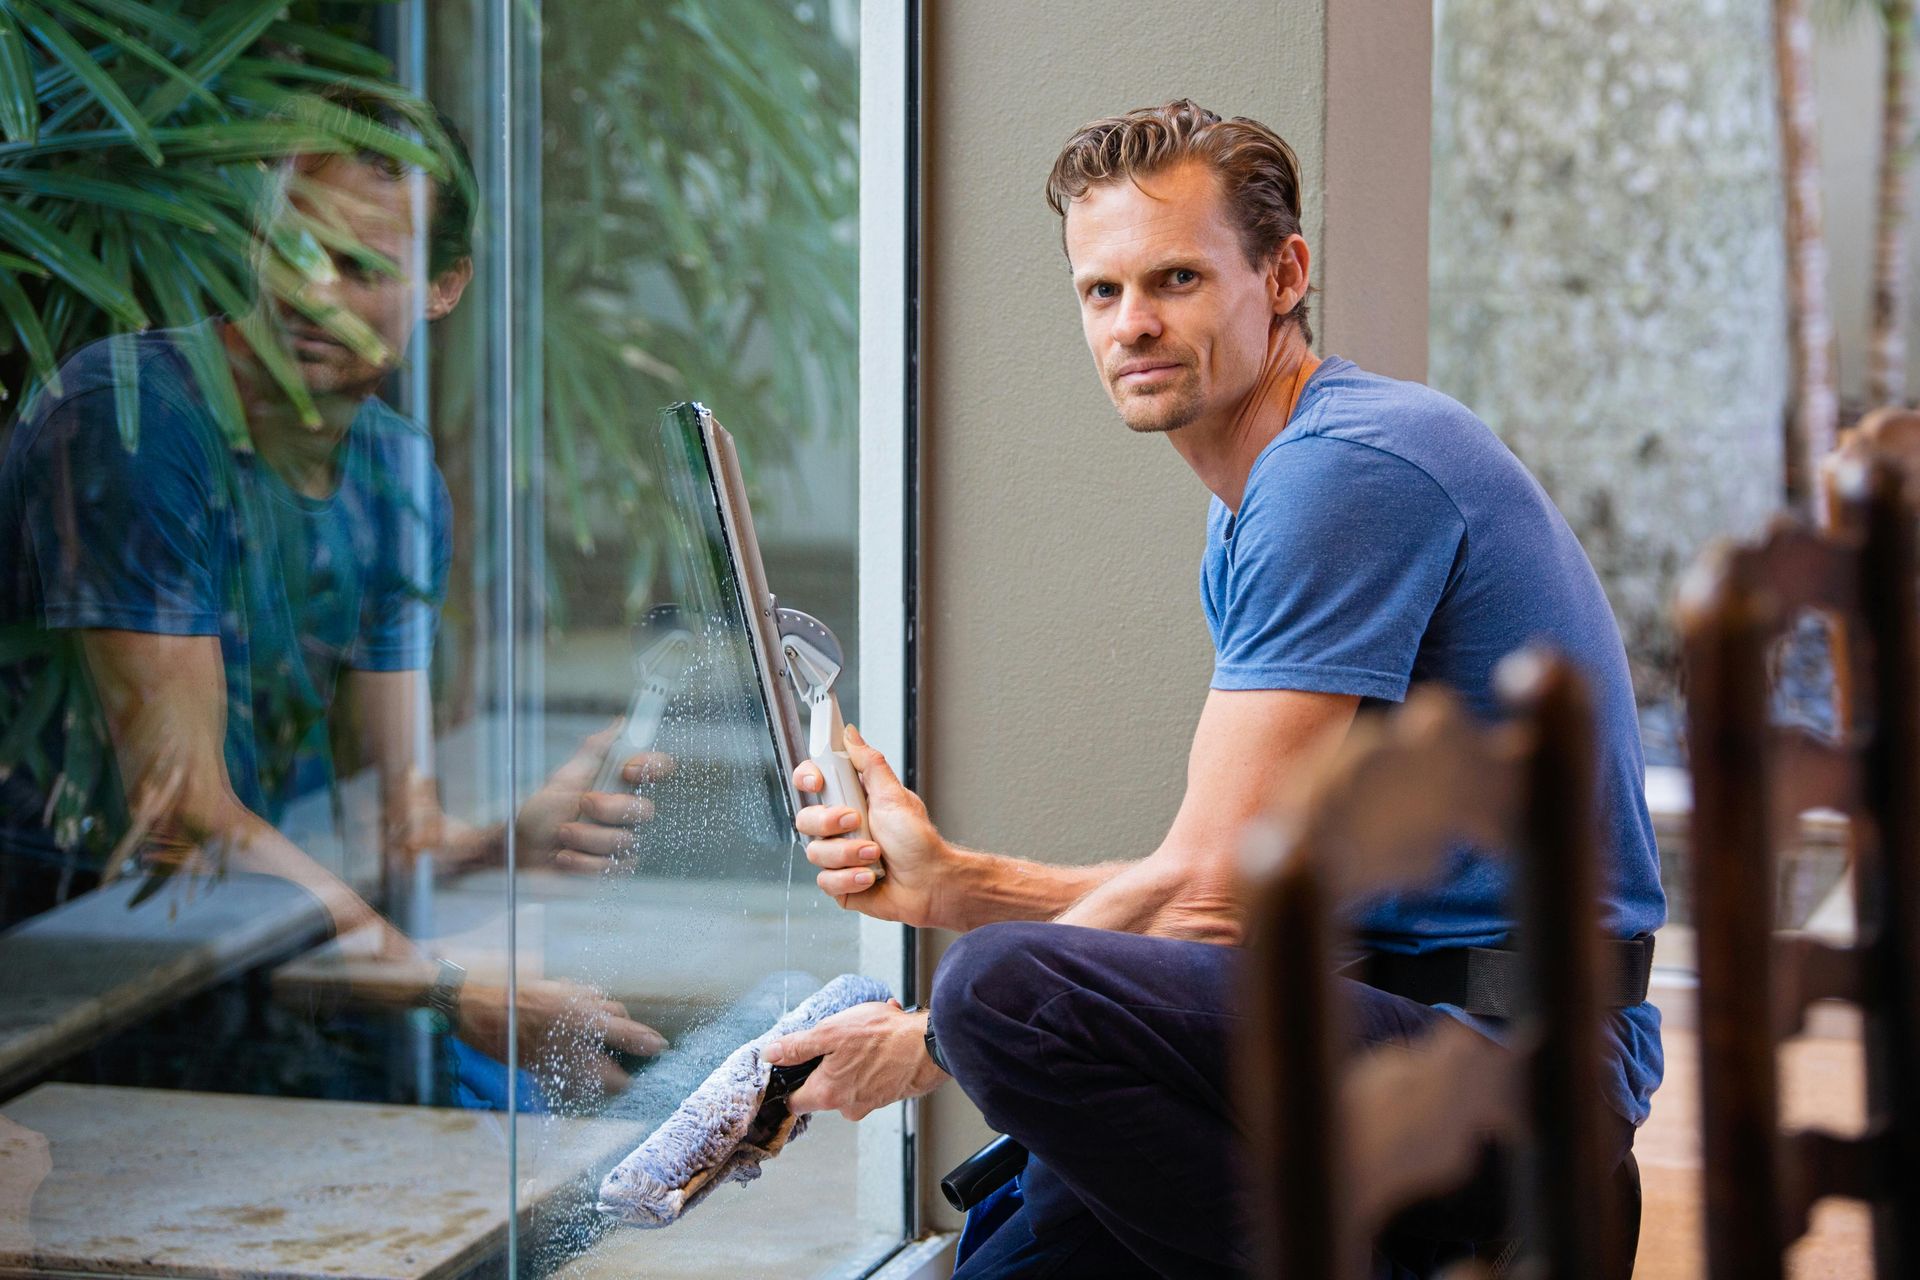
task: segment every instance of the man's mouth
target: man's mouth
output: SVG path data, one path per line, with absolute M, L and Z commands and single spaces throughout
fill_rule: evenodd
M 1116 386 L 1135 387 L 1155 385 L 1177 376 L 1185 367 L 1178 362 L 1159 360 L 1137 360 L 1124 363 L 1116 369 L 1113 380 Z
M 322 331 L 305 328 L 290 328 L 285 331 L 289 342 L 297 354 L 325 354 L 345 350 L 345 345 Z

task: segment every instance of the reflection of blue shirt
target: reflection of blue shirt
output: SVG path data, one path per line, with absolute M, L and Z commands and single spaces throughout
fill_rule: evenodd
M 96 856 L 115 841 L 122 802 L 97 710 L 76 657 L 75 628 L 219 637 L 226 681 L 226 761 L 235 794 L 254 813 L 276 822 L 292 799 L 329 785 L 333 776 L 325 719 L 341 670 L 396 671 L 427 666 L 449 561 L 449 502 L 425 433 L 374 398 L 362 405 L 337 456 L 337 490 L 321 500 L 299 495 L 253 452 L 230 445 L 199 391 L 185 348 L 198 341 L 218 360 L 218 334 L 211 326 L 142 334 L 130 340 L 138 422 L 116 413 L 116 364 L 105 342 L 81 350 L 61 370 L 59 388 L 35 401 L 14 431 L 0 471 L 0 722 L 39 721 L 39 730 L 12 745 L 33 785 L 23 785 L 17 767 L 0 790 L 0 846 L 31 856 L 78 845 Z M 53 779 L 66 778 L 51 816 L 44 804 Z
M 1202 599 L 1217 653 L 1213 687 L 1224 690 L 1289 689 L 1357 695 L 1375 704 L 1402 700 L 1411 681 L 1453 686 L 1484 717 L 1500 714 L 1491 676 L 1501 658 L 1532 643 L 1550 646 L 1575 663 L 1591 684 L 1600 732 L 1600 800 L 1611 857 L 1603 887 L 1602 921 L 1615 937 L 1651 932 L 1666 919 L 1632 691 L 1624 646 L 1604 593 L 1577 540 L 1544 491 L 1493 433 L 1463 406 L 1430 389 L 1365 373 L 1348 361 L 1330 357 L 1308 381 L 1290 424 L 1257 458 L 1238 514 L 1213 501 L 1202 573 Z M 1507 868 L 1499 858 L 1462 849 L 1439 885 L 1374 901 L 1357 921 L 1369 946 L 1400 952 L 1496 943 L 1509 933 Z M 1643 1121 L 1662 1072 L 1658 1009 L 1645 1004 L 1612 1016 L 1618 1071 L 1613 1102 L 1629 1119 Z

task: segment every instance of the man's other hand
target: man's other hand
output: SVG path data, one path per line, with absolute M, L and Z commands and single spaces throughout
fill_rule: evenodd
M 810 838 L 806 857 L 821 870 L 816 878 L 820 889 L 847 907 L 876 918 L 924 927 L 939 924 L 943 882 L 959 862 L 959 854 L 947 844 L 929 820 L 922 800 L 900 782 L 885 758 L 848 725 L 845 731 L 846 750 L 866 792 L 868 839 L 851 838 L 846 833 L 858 825 L 858 813 L 849 808 L 811 804 L 796 815 L 795 827 Z M 802 793 L 817 794 L 825 788 L 821 770 L 808 760 L 795 768 L 794 783 Z M 884 877 L 875 871 L 884 858 Z
M 589 1098 L 620 1093 L 630 1085 L 630 1077 L 612 1055 L 617 1052 L 649 1057 L 662 1053 L 668 1042 L 658 1031 L 631 1018 L 625 1006 L 588 987 L 561 980 L 524 979 L 517 984 L 512 1023 L 520 1067 L 533 1073 L 545 1089 L 564 1094 L 580 1093 Z M 459 993 L 455 1031 L 461 1039 L 498 1061 L 506 1062 L 509 1025 L 507 991 L 501 987 L 467 985 Z
M 596 873 L 606 870 L 616 858 L 631 852 L 637 828 L 655 814 L 652 800 L 636 794 L 596 792 L 589 790 L 619 732 L 618 723 L 585 739 L 573 757 L 560 766 L 522 808 L 516 820 L 516 836 L 523 865 L 548 865 L 571 872 Z M 654 781 L 672 774 L 676 761 L 662 752 L 640 753 L 623 762 L 621 777 L 629 786 Z
M 948 1078 L 929 1057 L 925 1045 L 927 1011 L 905 1012 L 897 1001 L 862 1003 L 773 1042 L 761 1055 L 770 1066 L 793 1066 L 824 1055 L 824 1059 L 788 1100 L 794 1114 L 836 1109 L 853 1121 L 893 1102 L 929 1093 Z

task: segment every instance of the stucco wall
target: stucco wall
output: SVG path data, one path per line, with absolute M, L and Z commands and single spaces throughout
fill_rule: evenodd
M 1676 576 L 1713 535 L 1751 530 L 1779 503 L 1781 414 L 1785 393 L 1783 249 L 1768 8 L 1728 3 L 1675 6 L 1656 0 L 1441 0 L 1438 16 L 1434 104 L 1431 382 L 1477 410 L 1539 477 L 1571 522 L 1605 581 L 1645 695 L 1667 688 L 1674 654 L 1669 606 Z

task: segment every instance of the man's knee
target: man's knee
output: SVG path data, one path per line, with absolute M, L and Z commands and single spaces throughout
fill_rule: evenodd
M 935 1037 L 952 1072 L 970 1092 L 974 1082 L 996 1075 L 995 1060 L 1005 1053 L 1018 1052 L 1033 1011 L 1061 988 L 1062 982 L 1046 961 L 1058 944 L 1059 927 L 1025 922 L 986 925 L 961 936 L 946 952 L 935 975 L 930 1004 Z

